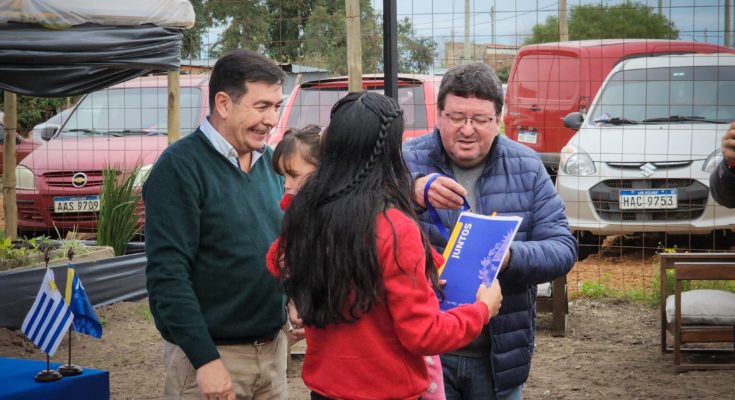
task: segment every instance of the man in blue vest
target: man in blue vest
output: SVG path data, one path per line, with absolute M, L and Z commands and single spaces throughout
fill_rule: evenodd
M 405 159 L 415 179 L 415 203 L 425 210 L 424 191 L 428 190 L 427 197 L 431 206 L 437 208 L 438 222 L 433 221 L 429 212 L 420 212 L 421 225 L 438 251 L 442 252 L 447 243 L 434 223 L 440 223 L 450 232 L 458 217 L 464 196 L 475 213 L 521 216 L 523 221 L 498 276 L 503 295 L 501 310 L 477 339 L 465 348 L 441 356 L 447 399 L 520 399 L 523 385 L 529 374 L 534 344 L 536 285 L 566 274 L 576 261 L 576 242 L 569 229 L 562 202 L 538 156 L 530 149 L 499 134 L 498 120 L 503 106 L 501 82 L 487 65 L 479 63 L 454 67 L 444 75 L 439 89 L 437 127 L 434 131 L 405 143 L 403 150 Z M 426 189 L 425 184 L 434 174 L 442 174 Z

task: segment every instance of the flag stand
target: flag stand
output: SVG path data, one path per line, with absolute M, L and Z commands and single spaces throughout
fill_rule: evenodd
M 75 365 L 71 363 L 71 358 L 72 338 L 71 329 L 69 329 L 68 352 L 68 363 L 59 367 L 58 370 L 59 373 L 64 376 L 74 376 L 82 374 L 84 370 L 81 366 Z
M 51 382 L 56 381 L 62 379 L 62 374 L 55 370 L 50 370 L 50 358 L 47 354 L 46 361 L 46 370 L 42 370 L 36 374 L 35 379 L 37 382 Z
M 56 381 L 62 379 L 62 374 L 57 371 L 50 369 L 50 358 L 47 353 L 46 360 L 46 369 L 38 372 L 35 377 L 36 382 L 51 382 Z M 44 257 L 47 270 L 48 268 L 48 263 L 50 259 L 49 251 L 48 247 L 44 252 Z
M 69 329 L 68 336 L 68 363 L 59 367 L 58 370 L 59 373 L 64 376 L 74 376 L 82 374 L 84 370 L 81 366 L 75 365 L 71 363 L 72 343 L 72 330 L 74 329 Z M 72 261 L 74 254 L 73 250 L 70 248 L 67 253 L 70 262 Z

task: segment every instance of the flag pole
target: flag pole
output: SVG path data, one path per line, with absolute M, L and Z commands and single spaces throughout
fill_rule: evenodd
M 74 329 L 73 324 L 68 333 L 69 336 L 68 341 L 68 363 L 59 367 L 58 370 L 61 375 L 66 376 L 74 376 L 82 374 L 85 370 L 83 368 L 77 365 L 72 364 L 71 360 L 72 346 L 72 330 Z M 69 263 L 71 264 L 74 254 L 73 248 L 69 248 L 67 255 L 69 259 Z M 67 281 L 67 285 L 71 283 L 68 279 Z M 69 274 L 69 271 L 67 267 L 67 274 Z M 70 303 L 73 300 L 69 299 Z M 67 291 L 68 294 L 68 288 Z
M 51 382 L 56 381 L 62 379 L 62 375 L 57 371 L 50 369 L 50 356 L 46 353 L 46 369 L 38 372 L 35 377 L 36 382 Z M 50 254 L 49 256 L 50 248 L 46 247 L 44 251 L 44 257 L 46 268 L 47 269 L 49 268 L 48 264 L 50 259 Z
M 46 369 L 38 372 L 34 379 L 38 382 L 51 382 L 56 381 L 62 379 L 62 375 L 58 372 L 50 369 L 50 358 L 47 353 L 46 358 Z

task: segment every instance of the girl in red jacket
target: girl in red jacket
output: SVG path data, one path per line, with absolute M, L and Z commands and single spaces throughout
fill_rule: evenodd
M 435 293 L 439 289 L 437 271 L 428 242 L 418 226 L 410 199 L 412 181 L 401 156 L 402 115 L 397 103 L 386 96 L 368 92 L 350 94 L 333 106 L 330 124 L 322 139 L 320 166 L 303 185 L 284 217 L 281 239 L 267 260 L 270 270 L 282 279 L 287 295 L 292 299 L 305 326 L 308 346 L 302 372 L 303 381 L 312 391 L 312 399 L 416 399 L 428 388 L 427 368 L 421 356 L 443 353 L 466 345 L 479 334 L 491 316 L 497 314 L 502 296 L 497 282 L 490 288 L 479 286 L 476 302 L 441 313 Z
M 275 171 L 284 177 L 284 185 L 285 193 L 280 205 L 285 212 L 292 202 L 300 187 L 305 180 L 319 166 L 321 127 L 312 124 L 300 129 L 290 129 L 285 132 L 282 141 L 278 144 L 273 153 L 272 164 Z M 421 396 L 422 400 L 442 400 L 446 399 L 444 392 L 443 375 L 439 356 L 424 356 L 426 364 L 429 383 L 427 390 Z M 290 337 L 292 343 L 303 339 L 304 332 L 301 320 L 297 317 L 291 322 Z M 295 308 L 292 302 L 289 302 L 289 315 L 296 315 Z M 441 263 L 441 256 L 434 252 L 435 261 Z M 270 251 L 278 251 L 277 246 L 272 246 Z

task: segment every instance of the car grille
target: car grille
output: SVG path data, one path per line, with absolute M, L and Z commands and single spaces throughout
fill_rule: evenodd
M 26 203 L 18 202 L 17 207 L 18 219 L 26 221 L 43 222 L 43 217 L 39 209 L 32 203 Z
M 606 162 L 610 167 L 624 169 L 639 169 L 646 164 L 650 164 L 656 167 L 657 170 L 673 169 L 687 167 L 692 164 L 692 161 L 674 161 L 670 162 L 654 162 L 650 163 L 636 162 Z
M 64 188 L 74 188 L 72 181 L 72 177 L 78 172 L 84 172 L 87 176 L 87 182 L 84 187 L 86 188 L 95 187 L 102 187 L 103 175 L 101 170 L 96 170 L 94 171 L 57 171 L 44 173 L 43 177 L 49 187 Z
M 93 222 L 97 220 L 99 213 L 97 212 L 81 212 L 77 213 L 73 212 L 67 213 L 60 213 L 54 212 L 54 208 L 50 208 L 49 212 L 52 219 L 57 222 Z
M 619 222 L 624 221 L 638 222 L 655 221 L 673 221 L 690 220 L 698 218 L 703 214 L 707 203 L 709 190 L 707 186 L 693 179 L 656 179 L 642 180 L 605 180 L 592 187 L 590 193 L 594 209 L 602 220 Z M 621 189 L 677 189 L 678 203 L 678 208 L 671 209 L 619 210 L 619 193 Z

